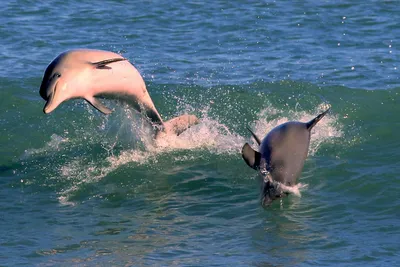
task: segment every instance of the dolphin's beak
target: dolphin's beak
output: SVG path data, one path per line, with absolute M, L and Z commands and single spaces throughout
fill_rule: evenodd
M 43 113 L 47 114 L 54 110 L 60 103 L 56 103 L 57 101 L 57 86 L 61 75 L 59 73 L 55 73 L 50 79 L 50 81 L 46 81 L 46 79 L 44 78 L 41 85 L 40 90 L 40 94 L 43 99 L 47 101 L 43 109 Z
M 60 103 L 56 103 L 57 101 L 56 102 L 57 87 L 57 83 L 56 83 L 53 88 L 52 90 L 48 96 L 47 101 L 43 109 L 43 111 L 46 115 L 47 114 L 53 111 Z
M 56 108 L 52 108 L 51 105 L 51 104 L 53 101 L 55 93 L 51 93 L 51 94 L 44 107 L 43 110 L 44 113 L 47 114 L 54 110 Z

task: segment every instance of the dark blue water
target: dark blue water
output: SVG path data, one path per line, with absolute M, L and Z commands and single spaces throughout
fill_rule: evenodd
M 0 7 L 0 115 L 0 265 L 9 266 L 313 266 L 394 266 L 400 262 L 400 166 L 399 80 L 400 6 L 396 1 L 218 1 L 200 2 L 154 1 L 107 1 L 86 3 L 82 1 L 6 1 Z M 165 120 L 186 112 L 197 115 L 202 121 L 179 136 L 155 145 L 148 139 L 150 129 L 138 113 L 116 102 L 106 102 L 116 111 L 106 117 L 81 100 L 66 101 L 48 116 L 42 113 L 44 103 L 38 92 L 45 68 L 59 53 L 74 48 L 90 48 L 108 50 L 123 54 L 142 74 L 154 103 Z M 240 152 L 244 143 L 251 141 L 247 124 L 262 136 L 278 124 L 291 120 L 308 121 L 329 105 L 332 111 L 313 129 L 309 155 L 299 181 L 302 185 L 300 197 L 292 195 L 265 208 L 260 206 L 258 175 L 243 162 Z

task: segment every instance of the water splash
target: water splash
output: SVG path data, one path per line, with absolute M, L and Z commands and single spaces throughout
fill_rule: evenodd
M 229 126 L 207 116 L 200 118 L 200 123 L 190 128 L 178 136 L 168 136 L 155 140 L 149 138 L 152 134 L 150 125 L 140 123 L 134 118 L 124 116 L 119 124 L 121 128 L 126 128 L 122 131 L 115 128 L 112 132 L 116 135 L 112 135 L 108 138 L 116 140 L 112 142 L 100 140 L 98 141 L 103 143 L 102 147 L 106 150 L 106 157 L 102 159 L 88 162 L 84 157 L 77 157 L 70 162 L 61 166 L 59 170 L 60 179 L 70 180 L 72 182 L 69 187 L 59 193 L 59 203 L 67 205 L 74 205 L 74 201 L 70 201 L 70 197 L 85 184 L 96 183 L 107 175 L 125 164 L 134 163 L 138 165 L 155 164 L 158 160 L 158 158 L 167 154 L 182 151 L 203 150 L 215 155 L 226 154 L 231 155 L 240 153 L 240 149 L 244 142 L 244 138 L 227 127 Z M 121 142 L 132 141 L 129 136 L 131 131 L 131 135 L 144 136 L 140 139 L 140 145 L 133 148 L 124 149 L 121 151 L 115 151 L 116 146 L 115 142 Z M 193 159 L 194 156 L 186 153 L 181 153 L 169 159 L 178 162 Z M 102 125 L 102 128 L 110 132 L 108 125 Z
M 217 120 L 206 117 L 201 119 L 199 124 L 193 126 L 178 136 L 169 135 L 156 140 L 153 146 L 148 149 L 157 153 L 174 150 L 181 150 L 206 149 L 214 154 L 232 154 L 237 153 L 238 149 L 243 145 L 244 138 L 238 134 L 232 131 L 224 124 L 217 121 Z
M 196 160 L 196 154 L 183 151 L 191 151 L 195 150 L 204 151 L 216 155 L 240 156 L 240 152 L 244 143 L 250 138 L 250 134 L 243 136 L 238 132 L 243 132 L 244 124 L 234 127 L 228 125 L 223 122 L 224 119 L 212 116 L 211 103 L 203 108 L 199 124 L 193 126 L 178 136 L 165 136 L 157 140 L 152 139 L 153 134 L 151 126 L 138 115 L 126 106 L 118 109 L 114 112 L 112 119 L 105 117 L 96 125 L 95 115 L 90 107 L 88 109 L 92 128 L 84 127 L 82 135 L 75 136 L 73 139 L 52 134 L 49 142 L 43 148 L 27 150 L 23 156 L 27 158 L 42 154 L 50 155 L 62 150 L 67 154 L 83 144 L 89 142 L 98 147 L 93 152 L 96 157 L 89 158 L 85 155 L 75 155 L 59 166 L 57 177 L 51 179 L 59 179 L 66 183 L 63 189 L 58 192 L 60 203 L 70 205 L 75 203 L 70 198 L 85 185 L 96 183 L 117 169 L 126 164 L 133 163 L 139 166 L 156 163 L 160 157 L 170 154 L 169 161 L 179 162 L 191 160 Z M 282 110 L 275 108 L 270 105 L 262 110 L 253 125 L 256 134 L 262 137 L 275 127 L 290 120 L 308 121 L 327 108 L 322 103 L 313 112 Z M 315 155 L 322 143 L 331 142 L 334 138 L 342 136 L 341 128 L 337 123 L 337 117 L 328 113 L 312 131 L 310 150 L 310 155 Z M 295 188 L 291 188 L 292 193 L 300 196 L 299 185 Z M 86 147 L 83 151 L 89 153 Z M 176 154 L 180 151 L 184 152 Z

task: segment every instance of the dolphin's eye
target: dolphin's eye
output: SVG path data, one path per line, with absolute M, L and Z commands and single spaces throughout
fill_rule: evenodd
M 52 81 L 53 79 L 57 79 L 57 78 L 61 77 L 61 74 L 56 72 L 57 73 L 55 73 L 51 76 L 49 80 Z
M 50 86 L 51 83 L 60 77 L 61 77 L 61 74 L 57 72 L 55 73 L 51 76 L 50 77 L 47 82 L 47 86 Z

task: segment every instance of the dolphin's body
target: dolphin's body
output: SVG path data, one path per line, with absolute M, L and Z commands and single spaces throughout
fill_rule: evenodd
M 310 121 L 306 123 L 295 121 L 287 122 L 278 126 L 271 130 L 268 134 L 262 141 L 249 129 L 252 135 L 260 146 L 260 152 L 253 150 L 247 142 L 242 149 L 242 156 L 245 161 L 250 167 L 259 171 L 262 177 L 262 188 L 261 201 L 262 205 L 269 205 L 274 199 L 281 198 L 289 193 L 288 186 L 294 186 L 301 173 L 305 161 L 307 157 L 310 141 L 311 130 L 324 116 L 329 110 L 328 109 Z
M 102 98 L 117 99 L 127 103 L 132 106 L 138 111 L 144 113 L 150 120 L 153 125 L 157 126 L 159 132 L 179 134 L 192 125 L 198 123 L 197 117 L 193 115 L 183 115 L 166 122 L 163 121 L 154 104 L 147 90 L 143 79 L 137 70 L 129 61 L 118 54 L 109 51 L 82 49 L 63 52 L 49 64 L 44 74 L 40 89 L 40 94 L 43 99 L 47 101 L 43 109 L 46 114 L 51 112 L 63 102 L 75 98 L 82 98 L 89 102 L 90 104 L 104 114 L 110 114 L 112 111 L 101 103 L 98 98 Z

